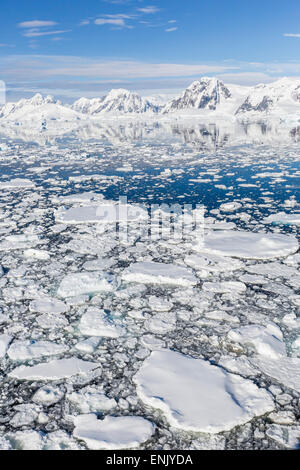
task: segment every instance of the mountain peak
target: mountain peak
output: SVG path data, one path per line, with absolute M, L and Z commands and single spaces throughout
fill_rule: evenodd
M 201 79 L 192 83 L 183 93 L 179 98 L 173 100 L 165 106 L 164 113 L 185 109 L 207 109 L 212 111 L 216 110 L 220 103 L 231 97 L 229 89 L 225 86 L 223 82 L 216 78 L 202 77 Z
M 125 89 L 119 88 L 121 89 L 113 89 L 104 97 L 92 100 L 82 99 L 78 100 L 73 104 L 72 109 L 89 114 L 95 115 L 108 113 L 113 114 L 130 114 L 153 113 L 158 112 L 158 107 L 140 96 L 138 94 Z

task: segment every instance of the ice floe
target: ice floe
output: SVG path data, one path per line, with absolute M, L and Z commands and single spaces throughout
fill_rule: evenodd
M 274 379 L 286 387 L 299 391 L 300 387 L 300 358 L 284 357 L 271 358 L 260 356 L 251 359 L 251 363 L 266 375 Z
M 268 224 L 273 224 L 292 225 L 300 225 L 300 213 L 293 213 L 289 214 L 282 212 L 274 214 L 273 214 L 263 219 L 263 223 Z
M 79 325 L 79 329 L 82 335 L 89 336 L 100 336 L 116 338 L 121 335 L 121 330 L 114 325 L 108 320 L 107 315 L 104 310 L 99 309 L 90 307 L 81 317 Z
M 0 337 L 0 358 L 4 357 L 7 351 L 9 343 L 11 342 L 13 338 L 9 335 L 5 334 L 1 334 Z
M 169 284 L 177 286 L 183 286 L 183 287 L 197 284 L 197 279 L 192 272 L 188 269 L 177 265 L 153 262 L 140 262 L 133 264 L 122 272 L 122 280 L 129 282 L 134 282 L 156 284 Z
M 74 418 L 75 429 L 73 433 L 74 437 L 84 441 L 90 450 L 99 450 L 104 449 L 108 450 L 129 449 L 136 448 L 151 437 L 154 431 L 154 425 L 149 421 L 141 417 L 133 416 L 125 416 L 117 417 L 107 416 L 103 420 L 99 420 L 95 414 L 83 414 Z
M 162 351 L 153 351 L 134 378 L 140 399 L 147 405 L 160 409 L 166 416 L 172 426 L 191 431 L 215 433 L 231 429 L 250 420 L 255 416 L 262 415 L 274 409 L 274 404 L 270 394 L 266 391 L 258 388 L 254 383 L 239 376 L 228 373 L 222 369 L 201 359 L 194 359 L 176 352 L 168 350 Z
M 25 341 L 14 341 L 9 348 L 7 352 L 9 358 L 14 361 L 24 361 L 36 358 L 62 354 L 68 350 L 67 346 L 60 344 L 53 343 L 48 341 L 39 341 L 27 340 Z
M 114 290 L 114 277 L 103 272 L 83 272 L 79 273 L 68 274 L 61 282 L 57 292 L 58 296 L 63 298 L 79 296 L 85 294 L 92 295 L 99 292 L 108 292 Z
M 95 206 L 87 206 L 73 207 L 69 209 L 61 210 L 57 211 L 55 216 L 57 221 L 68 224 L 97 223 L 102 224 L 115 224 L 121 222 L 130 222 L 147 220 L 149 214 L 144 209 L 133 205 L 118 205 L 114 203 L 106 204 Z
M 229 332 L 228 337 L 231 341 L 237 342 L 243 345 L 252 347 L 257 354 L 276 359 L 286 355 L 286 350 L 281 330 L 274 324 L 269 324 L 265 327 L 258 325 L 252 325 L 244 326 L 238 329 L 233 330 Z
M 200 244 L 200 250 L 204 249 L 208 252 L 225 256 L 230 256 L 245 259 L 270 259 L 274 258 L 285 257 L 298 251 L 299 247 L 297 239 L 293 236 L 281 234 L 248 232 L 242 231 L 221 231 L 219 232 L 209 232 L 204 238 L 204 245 Z M 195 248 L 197 251 L 197 246 Z
M 21 366 L 16 368 L 9 373 L 9 377 L 21 380 L 27 380 L 31 381 L 36 380 L 59 380 L 59 379 L 71 377 L 78 374 L 85 374 L 94 369 L 101 367 L 97 363 L 81 360 L 77 358 L 65 359 L 55 360 L 33 366 Z

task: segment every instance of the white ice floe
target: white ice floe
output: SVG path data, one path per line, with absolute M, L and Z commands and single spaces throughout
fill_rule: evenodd
M 77 392 L 73 392 L 66 395 L 66 399 L 76 407 L 77 411 L 84 414 L 89 413 L 94 413 L 108 411 L 116 407 L 118 403 L 113 399 L 111 399 L 105 395 L 101 389 L 98 385 L 96 386 L 88 386 L 82 389 Z
M 223 281 L 221 282 L 204 282 L 202 287 L 204 291 L 218 293 L 229 293 L 233 292 L 238 294 L 243 293 L 246 291 L 246 286 L 244 283 L 237 281 Z
M 289 214 L 282 212 L 278 212 L 280 213 L 272 214 L 261 221 L 265 224 L 271 224 L 290 225 L 300 225 L 300 213 L 293 213 Z
M 89 354 L 93 353 L 98 346 L 100 342 L 100 337 L 95 337 L 93 336 L 80 341 L 75 345 L 75 348 L 79 351 L 83 353 Z
M 286 387 L 299 391 L 300 389 L 300 358 L 282 357 L 275 359 L 261 356 L 250 359 L 251 363 L 267 376 L 273 378 Z
M 36 391 L 32 398 L 33 402 L 40 404 L 44 406 L 50 406 L 58 402 L 63 398 L 64 394 L 59 388 L 52 385 L 45 385 Z
M 68 347 L 64 345 L 58 344 L 48 341 L 38 341 L 26 340 L 24 341 L 17 341 L 13 342 L 9 348 L 7 353 L 9 358 L 14 361 L 22 361 L 42 357 L 44 357 L 61 354 L 67 351 Z
M 268 233 L 258 233 L 242 231 L 221 231 L 217 232 L 209 232 L 204 238 L 204 244 L 200 243 L 199 247 L 200 251 L 204 250 L 208 252 L 220 255 L 236 257 L 246 259 L 269 259 L 288 256 L 298 251 L 299 247 L 297 239 L 293 236 L 280 234 Z M 195 248 L 197 251 L 197 244 Z
M 123 281 L 156 284 L 169 284 L 179 286 L 191 286 L 197 284 L 197 279 L 189 269 L 172 264 L 168 264 L 153 262 L 138 262 L 133 264 L 124 270 L 122 276 Z
M 250 346 L 250 348 L 254 349 L 257 354 L 274 359 L 287 355 L 282 333 L 279 327 L 270 323 L 265 327 L 258 325 L 249 325 L 233 330 L 228 333 L 228 337 L 230 340 L 246 346 Z
M 281 445 L 286 448 L 291 449 L 299 449 L 300 437 L 300 426 L 285 426 L 274 424 L 267 429 L 266 434 L 267 436 Z
M 296 276 L 297 272 L 294 267 L 286 265 L 282 263 L 278 262 L 272 262 L 270 263 L 257 264 L 245 267 L 246 271 L 253 274 L 265 276 L 275 279 L 280 277 L 289 278 Z
M 89 336 L 99 336 L 116 338 L 116 337 L 120 336 L 120 328 L 118 328 L 110 322 L 108 321 L 107 316 L 104 310 L 99 309 L 90 307 L 82 316 L 79 325 L 79 329 L 82 335 Z
M 154 425 L 149 421 L 141 417 L 131 416 L 112 417 L 110 416 L 105 417 L 104 420 L 98 420 L 96 414 L 83 414 L 74 418 L 75 429 L 73 433 L 74 437 L 84 441 L 90 450 L 114 450 L 130 448 L 136 448 L 151 437 L 154 431 Z
M 50 258 L 50 253 L 44 250 L 26 249 L 23 254 L 25 258 L 31 259 L 42 260 L 49 260 Z
M 206 277 L 207 274 L 212 273 L 232 272 L 241 269 L 244 265 L 242 261 L 235 259 L 229 259 L 224 256 L 214 254 L 201 253 L 189 255 L 183 260 L 187 265 L 193 268 L 198 271 L 201 271 L 201 276 Z
M 176 323 L 176 317 L 174 313 L 173 314 L 168 312 L 159 312 L 159 313 L 155 315 L 149 319 L 145 321 L 144 326 L 145 330 L 149 332 L 155 334 L 164 334 L 171 331 L 175 329 Z
M 173 306 L 172 302 L 171 302 L 166 299 L 154 296 L 150 296 L 148 301 L 149 307 L 150 307 L 152 311 L 162 312 L 171 310 Z
M 8 348 L 9 343 L 12 341 L 12 336 L 5 334 L 1 334 L 0 337 L 0 358 L 4 357 Z
M 220 211 L 225 212 L 234 212 L 242 207 L 242 204 L 233 201 L 233 202 L 224 203 L 220 205 Z
M 69 209 L 58 210 L 55 215 L 56 221 L 58 222 L 70 224 L 94 223 L 109 224 L 114 224 L 120 222 L 127 222 L 144 221 L 148 219 L 148 214 L 146 210 L 138 206 L 132 205 L 125 205 L 112 203 L 110 204 L 101 204 L 93 206 L 87 206 L 73 207 Z
M 171 425 L 188 431 L 215 433 L 231 429 L 250 420 L 255 416 L 262 415 L 274 409 L 274 404 L 270 394 L 265 390 L 260 389 L 251 381 L 230 373 L 201 359 L 194 359 L 170 350 L 152 352 L 150 357 L 146 359 L 141 368 L 134 378 L 137 385 L 137 391 L 140 398 L 145 404 L 159 409 L 164 412 Z
M 114 288 L 114 277 L 103 272 L 84 272 L 78 273 L 69 274 L 63 278 L 61 282 L 57 292 L 58 296 L 63 298 L 79 296 L 80 295 L 87 294 L 92 295 L 99 292 L 103 292 L 112 291 Z
M 59 380 L 59 379 L 71 377 L 78 374 L 85 374 L 99 367 L 99 364 L 87 361 L 83 361 L 75 357 L 74 358 L 55 360 L 33 366 L 21 366 L 16 368 L 9 373 L 9 377 L 21 380 L 27 380 L 31 381 L 36 380 Z
M 64 313 L 68 311 L 68 307 L 65 303 L 60 300 L 54 298 L 50 298 L 44 297 L 46 298 L 42 298 L 35 300 L 32 301 L 29 306 L 30 311 L 35 312 L 43 313 L 58 314 Z
M 0 244 L 0 251 L 16 250 L 21 249 L 26 249 L 41 243 L 41 241 L 37 235 L 25 234 L 19 234 L 17 235 L 8 235 Z
M 14 407 L 14 410 L 17 411 L 10 421 L 10 425 L 16 428 L 24 426 L 32 425 L 37 418 L 38 416 L 38 406 L 35 404 L 21 404 Z
M 39 327 L 46 330 L 51 330 L 58 329 L 61 331 L 68 325 L 68 321 L 64 316 L 50 313 L 45 313 L 43 314 L 38 316 L 35 320 Z
M 28 179 L 17 178 L 9 181 L 1 182 L 0 187 L 0 189 L 26 189 L 30 189 L 35 187 L 35 183 L 32 181 Z

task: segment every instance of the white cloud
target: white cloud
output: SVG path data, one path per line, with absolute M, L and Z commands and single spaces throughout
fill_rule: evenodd
M 139 8 L 138 7 L 138 11 L 143 13 L 146 14 L 152 14 L 156 13 L 160 11 L 160 8 L 159 8 L 155 6 L 145 6 L 147 7 Z
M 179 27 L 171 27 L 173 28 L 168 28 L 164 31 L 169 32 L 173 32 L 179 29 L 177 28 Z
M 101 77 L 104 79 L 137 79 L 171 77 L 185 77 L 198 76 L 204 74 L 224 73 L 238 69 L 239 67 L 228 65 L 195 64 L 153 63 L 147 63 L 138 61 L 106 60 L 99 60 L 82 57 L 72 56 L 18 55 L 11 55 L 4 58 L 0 59 L 0 65 L 4 79 L 10 77 L 14 80 L 21 77 L 27 79 L 33 76 L 37 79 L 51 77 L 56 80 L 60 77 L 74 77 L 91 79 Z
M 300 38 L 300 34 L 296 33 L 285 33 L 284 35 L 285 37 L 289 37 Z
M 126 27 L 126 23 L 125 23 L 124 19 L 120 18 L 114 18 L 116 19 L 110 18 L 99 18 L 101 19 L 96 19 L 95 22 L 96 25 L 112 25 L 122 27 Z
M 63 30 L 45 31 L 41 31 L 37 29 L 32 29 L 26 32 L 22 35 L 29 38 L 36 37 L 51 35 L 55 35 L 67 33 L 71 31 L 72 30 Z
M 31 20 L 33 21 L 28 21 L 19 23 L 18 26 L 22 28 L 33 28 L 48 27 L 57 25 L 57 23 L 53 21 L 47 21 L 35 20 Z

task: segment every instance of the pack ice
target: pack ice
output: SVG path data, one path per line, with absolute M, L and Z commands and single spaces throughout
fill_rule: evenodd
M 188 431 L 212 433 L 217 433 L 231 429 L 236 426 L 243 424 L 255 417 L 270 412 L 274 409 L 274 403 L 272 397 L 266 390 L 260 389 L 251 381 L 230 373 L 201 359 L 194 359 L 179 353 L 169 350 L 153 351 L 149 358 L 145 360 L 141 368 L 134 378 L 140 399 L 147 405 L 161 410 L 166 416 L 172 426 Z
M 150 438 L 154 431 L 154 425 L 149 421 L 141 417 L 135 416 L 123 416 L 119 417 L 107 416 L 103 420 L 99 420 L 95 414 L 88 414 L 84 415 L 80 415 L 74 418 L 75 429 L 73 435 L 79 439 L 85 441 L 89 449 L 94 450 L 114 450 L 130 448 L 135 448 Z
M 73 297 L 85 294 L 92 295 L 98 292 L 108 292 L 114 290 L 114 277 L 103 272 L 83 272 L 81 273 L 77 273 L 69 274 L 63 278 L 58 288 L 57 295 L 62 298 Z
M 155 284 L 168 284 L 178 286 L 191 286 L 197 284 L 197 279 L 190 269 L 173 264 L 169 264 L 153 262 L 139 262 L 133 264 L 123 271 L 122 276 L 123 281 Z
M 201 243 L 199 247 L 200 251 L 204 250 L 208 252 L 225 256 L 230 256 L 245 259 L 259 259 L 264 260 L 280 257 L 285 257 L 298 251 L 299 246 L 297 239 L 293 236 L 275 233 L 261 233 L 241 231 L 220 231 L 208 233 L 204 238 L 204 244 Z M 197 246 L 194 248 L 197 250 Z

